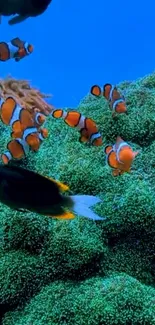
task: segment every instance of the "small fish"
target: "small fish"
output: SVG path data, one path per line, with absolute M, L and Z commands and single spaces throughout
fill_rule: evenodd
M 100 89 L 102 88 L 97 85 L 95 85 L 91 87 L 91 94 L 97 97 L 103 96 L 108 100 L 110 108 L 112 110 L 112 114 L 114 117 L 115 113 L 126 113 L 127 111 L 125 100 L 123 96 L 121 96 L 116 87 L 117 86 L 112 86 L 112 85 L 108 83 L 103 86 L 103 91 Z
M 2 160 L 4 164 L 8 164 L 11 160 L 20 160 L 23 158 L 25 158 L 28 153 L 30 149 L 34 151 L 38 151 L 43 140 L 48 137 L 48 130 L 45 128 L 41 128 L 43 129 L 37 130 L 35 133 L 33 129 L 29 130 L 31 129 L 28 130 L 29 132 L 22 134 L 21 138 L 19 138 L 14 135 L 14 139 L 8 142 L 7 147 L 7 151 L 4 152 L 1 156 Z
M 44 13 L 48 6 L 52 1 L 53 0 L 4 0 L 0 0 L 0 12 L 1 16 L 6 16 L 17 15 L 9 20 L 9 24 L 11 25 L 22 22 L 28 18 L 31 17 L 35 17 Z
M 105 147 L 106 159 L 107 162 L 110 167 L 113 168 L 113 176 L 117 176 L 122 174 L 125 172 L 130 172 L 131 170 L 131 166 L 134 159 L 139 152 L 140 151 L 133 152 L 132 148 L 120 137 L 118 136 L 116 140 L 116 143 L 112 146 L 107 146 Z
M 102 201 L 97 197 L 89 195 L 83 195 L 67 196 L 60 193 L 69 189 L 66 185 L 51 178 L 45 177 L 39 174 L 29 170 L 24 169 L 20 167 L 13 166 L 7 165 L 0 165 L 0 201 L 11 208 L 18 210 L 23 209 L 31 211 L 40 214 L 59 219 L 65 220 L 70 219 L 74 219 L 76 214 L 94 220 L 105 220 L 105 217 L 101 217 L 91 210 L 90 207 Z
M 33 126 L 34 124 L 34 122 L 32 116 L 29 111 L 23 108 L 19 105 L 18 105 L 16 101 L 13 97 L 9 96 L 6 100 L 1 99 L 0 112 L 0 118 L 3 123 L 7 125 L 11 126 L 13 133 L 15 133 L 16 135 L 16 137 L 18 137 L 17 134 L 19 134 L 21 133 L 23 129 L 25 129 L 28 125 Z
M 46 137 L 47 139 L 48 134 L 48 130 L 44 128 L 40 129 L 39 129 L 35 127 L 29 127 L 25 129 L 22 134 L 22 138 L 29 146 L 33 151 L 38 151 L 42 142 Z
M 23 41 L 18 38 L 14 38 L 9 42 L 0 42 L 0 61 L 6 61 L 10 59 L 15 59 L 16 63 L 17 62 L 19 61 L 33 52 L 33 46 L 27 42 Z
M 40 113 L 38 109 L 37 108 L 33 108 L 32 106 L 32 112 L 35 112 L 33 113 L 33 117 L 35 124 L 35 126 L 38 127 L 42 125 L 46 120 L 46 116 L 44 114 Z
M 79 141 L 81 142 L 85 142 L 95 146 L 101 146 L 102 144 L 102 139 L 101 135 L 98 131 L 96 124 L 91 118 L 88 118 L 80 114 L 79 112 L 75 111 L 69 111 L 67 112 L 61 109 L 57 109 L 52 111 L 51 115 L 56 118 L 63 118 L 66 124 L 70 126 L 71 127 L 76 127 L 80 133 L 80 136 Z
M 7 147 L 7 151 L 4 152 L 1 156 L 1 158 L 3 162 L 5 165 L 7 164 L 13 159 L 19 160 L 26 157 L 26 156 L 29 151 L 29 147 L 27 143 L 23 139 L 17 138 L 18 139 L 14 139 L 8 142 Z

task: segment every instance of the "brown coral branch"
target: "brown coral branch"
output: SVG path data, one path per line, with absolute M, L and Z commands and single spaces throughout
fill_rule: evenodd
M 44 94 L 39 91 L 38 89 L 31 87 L 29 81 L 25 80 L 19 80 L 15 79 L 10 76 L 4 79 L 0 79 L 0 96 L 4 99 L 5 99 L 9 96 L 13 96 L 16 100 L 18 104 L 28 110 L 32 111 L 32 109 L 36 108 L 42 113 L 46 115 L 47 115 L 53 110 L 53 106 L 47 103 L 44 99 L 47 98 L 51 98 L 51 95 Z

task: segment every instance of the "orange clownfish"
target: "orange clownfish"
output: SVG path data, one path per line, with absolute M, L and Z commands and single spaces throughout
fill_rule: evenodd
M 9 42 L 0 42 L 0 61 L 6 61 L 13 58 L 16 62 L 20 61 L 20 60 L 33 52 L 33 46 L 27 42 L 20 40 L 18 37 L 13 39 Z
M 45 122 L 46 118 L 46 117 L 43 113 L 39 113 L 41 112 L 36 108 L 33 108 L 32 106 L 33 112 L 33 119 L 35 123 L 34 122 L 34 126 L 39 127 Z
M 35 133 L 33 129 L 29 130 L 23 136 L 23 138 L 16 138 L 16 137 L 12 140 L 8 142 L 7 147 L 7 151 L 2 154 L 1 157 L 4 164 L 8 164 L 9 161 L 13 159 L 17 159 L 19 160 L 23 158 L 25 158 L 28 153 L 30 148 L 34 151 L 36 151 L 39 149 L 40 145 L 45 138 L 47 138 L 48 134 L 48 133 L 47 129 L 43 128 L 36 133 Z M 24 130 L 27 131 L 27 130 L 28 129 Z
M 22 135 L 22 139 L 26 142 L 33 151 L 38 151 L 43 140 L 48 137 L 48 130 L 44 128 L 40 129 L 39 129 L 35 127 L 30 127 L 25 129 Z
M 19 133 L 19 137 L 22 130 L 22 128 L 26 128 L 28 124 L 29 125 L 34 125 L 34 122 L 32 117 L 29 111 L 23 108 L 19 105 L 18 105 L 16 101 L 13 97 L 9 97 L 5 100 L 1 100 L 0 113 L 0 117 L 3 123 L 12 127 L 12 130 L 16 135 L 17 138 Z
M 0 117 L 3 123 L 12 127 L 12 137 L 17 138 L 22 138 L 23 131 L 28 128 L 30 127 L 34 127 L 39 128 L 43 124 L 45 120 L 45 116 L 41 113 L 34 111 L 31 113 L 26 109 L 20 106 L 13 97 L 9 97 L 5 100 L 1 99 L 0 113 Z
M 51 115 L 56 118 L 63 118 L 66 124 L 70 126 L 71 127 L 75 127 L 79 130 L 80 134 L 79 142 L 86 142 L 92 145 L 97 146 L 101 146 L 102 144 L 102 139 L 101 135 L 98 131 L 96 124 L 91 118 L 88 118 L 80 114 L 79 112 L 75 111 L 69 111 L 67 112 L 61 109 L 57 109 L 52 111 Z
M 132 148 L 120 137 L 118 136 L 116 140 L 116 143 L 112 146 L 106 146 L 105 150 L 106 156 L 106 160 L 108 164 L 112 169 L 113 167 L 113 176 L 117 176 L 124 173 L 125 172 L 130 172 L 132 163 L 135 157 L 139 152 L 140 151 L 133 152 Z
M 116 87 L 117 86 L 111 86 L 113 85 L 106 83 L 103 87 L 103 91 L 100 89 L 102 88 L 97 85 L 95 85 L 91 87 L 91 94 L 97 97 L 103 96 L 109 101 L 109 105 L 112 110 L 113 113 L 111 114 L 113 115 L 116 113 L 126 113 L 127 111 L 126 104 L 123 96 L 121 96 Z
M 18 139 L 14 139 L 8 142 L 7 147 L 7 151 L 5 152 L 1 155 L 1 158 L 4 164 L 8 164 L 12 159 L 19 160 L 25 157 L 29 151 L 29 147 L 28 145 L 23 139 L 17 138 Z

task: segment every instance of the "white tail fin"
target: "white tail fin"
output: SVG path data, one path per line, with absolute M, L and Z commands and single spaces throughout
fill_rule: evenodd
M 91 210 L 90 207 L 102 201 L 97 197 L 89 195 L 76 195 L 74 196 L 70 196 L 71 200 L 73 201 L 73 205 L 72 210 L 77 214 L 88 218 L 94 220 L 102 220 L 102 221 L 106 219 L 106 217 L 101 217 Z

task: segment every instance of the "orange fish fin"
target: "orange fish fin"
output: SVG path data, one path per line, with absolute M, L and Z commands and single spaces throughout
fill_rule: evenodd
M 52 217 L 57 219 L 60 220 L 70 220 L 75 218 L 75 216 L 72 212 L 66 211 L 61 215 Z
M 79 142 L 84 143 L 82 142 L 87 142 L 88 140 L 88 138 L 84 136 L 80 136 L 79 138 Z
M 11 40 L 12 45 L 13 45 L 18 48 L 24 48 L 24 43 L 21 39 L 20 41 L 20 38 L 17 37 Z
M 8 44 L 5 42 L 0 42 L 0 61 L 6 61 L 10 59 L 10 50 Z
M 121 142 L 125 142 L 124 141 L 120 136 L 117 136 L 116 141 L 117 144 Z
M 91 88 L 90 93 L 91 91 L 91 94 L 97 97 L 101 96 L 101 88 L 97 85 L 93 85 Z
M 44 177 L 47 178 L 51 181 L 57 184 L 57 185 L 61 191 L 68 191 L 69 190 L 69 186 L 64 184 L 63 183 L 52 178 L 47 176 Z
M 109 100 L 110 92 L 112 88 L 112 85 L 107 83 L 107 84 L 104 85 L 103 90 L 103 94 L 106 99 Z
M 105 153 L 108 154 L 110 154 L 108 153 L 112 150 L 112 146 L 109 146 L 107 145 L 104 150 Z
M 117 176 L 121 175 L 123 172 L 123 170 L 121 173 L 119 169 L 114 169 L 112 173 L 112 174 L 114 177 Z
M 6 155 L 5 153 L 1 155 L 1 158 L 4 164 L 8 164 L 11 159 L 11 156 L 10 159 L 7 155 L 7 153 Z
M 61 109 L 57 109 L 53 111 L 52 111 L 51 115 L 55 118 L 61 118 L 63 114 L 63 110 Z
M 79 138 L 79 142 L 82 142 L 80 143 L 84 142 L 88 142 L 89 137 L 87 129 L 84 128 L 80 130 L 80 134 L 81 134 Z
M 114 168 L 118 168 L 118 164 L 116 154 L 114 151 L 112 151 L 108 154 L 107 158 L 107 162 L 110 167 Z

